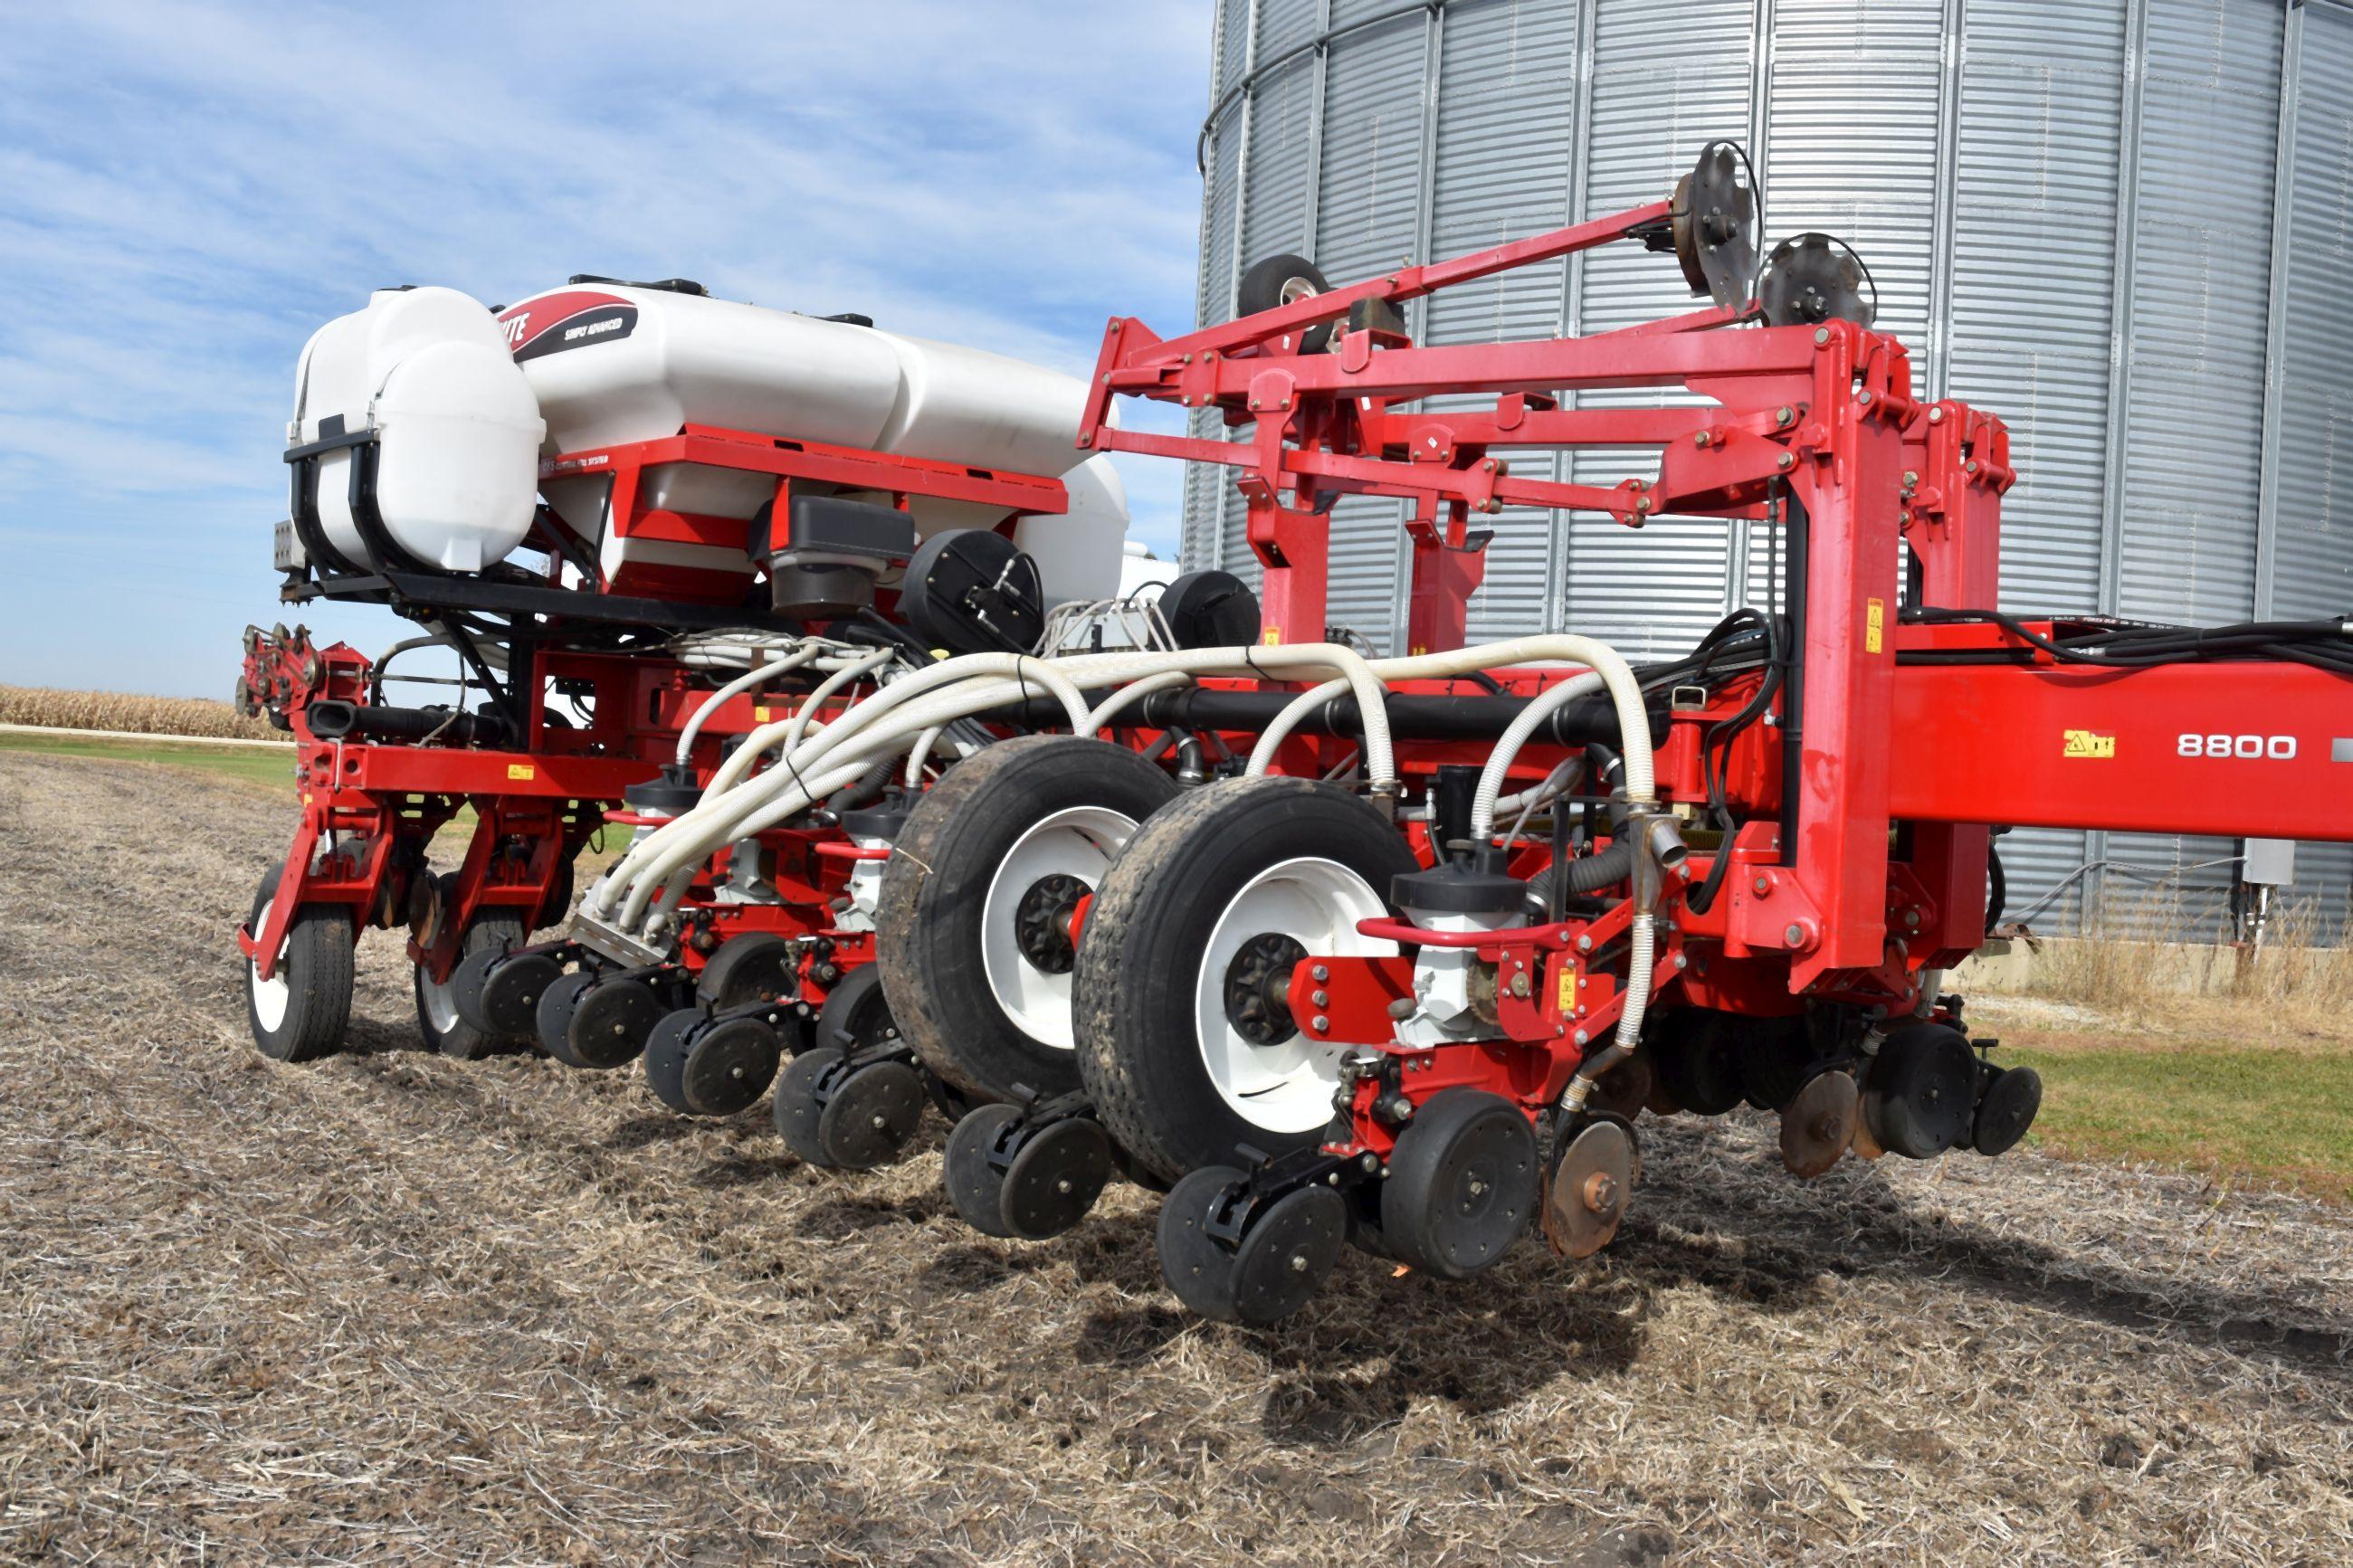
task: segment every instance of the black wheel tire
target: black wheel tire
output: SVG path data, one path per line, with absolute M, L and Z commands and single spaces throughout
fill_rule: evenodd
M 1983 1156 L 1998 1156 L 2015 1147 L 2032 1125 L 2042 1100 L 2042 1084 L 2038 1073 L 2030 1067 L 1996 1069 L 1986 1086 L 1976 1110 L 1971 1146 Z
M 273 983 L 266 991 L 258 978 L 258 965 L 249 959 L 245 971 L 248 1026 L 257 1048 L 272 1060 L 303 1063 L 332 1053 L 340 1047 L 348 1026 L 355 974 L 355 941 L 350 911 L 340 906 L 319 904 L 301 907 L 290 921 L 276 978 L 286 983 L 281 998 Z M 261 879 L 250 910 L 248 930 L 259 933 L 279 884 L 282 868 L 273 868 Z
M 663 1001 L 652 984 L 642 979 L 613 979 L 598 984 L 575 999 L 559 1059 L 591 1069 L 608 1070 L 622 1067 L 641 1055 L 652 1032 L 665 1015 Z
M 1402 836 L 1376 807 L 1335 785 L 1291 777 L 1261 777 L 1199 788 L 1147 820 L 1096 891 L 1080 947 L 1073 1002 L 1081 1076 L 1107 1130 L 1137 1165 L 1166 1181 L 1231 1159 L 1241 1143 L 1274 1156 L 1320 1143 L 1327 1123 L 1290 1131 L 1257 1124 L 1233 1109 L 1210 1076 L 1196 1016 L 1195 992 L 1210 936 L 1233 899 L 1259 874 L 1294 858 L 1329 860 L 1354 874 L 1381 907 L 1393 877 L 1419 868 Z
M 1304 1186 L 1284 1195 L 1254 1219 L 1235 1253 L 1233 1275 L 1237 1318 L 1245 1323 L 1264 1324 L 1279 1321 L 1303 1307 L 1328 1277 L 1346 1242 L 1349 1226 L 1348 1201 L 1329 1186 Z
M 1226 1323 L 1240 1321 L 1234 1252 L 1206 1233 L 1210 1205 L 1226 1188 L 1245 1179 L 1242 1172 L 1226 1165 L 1208 1165 L 1191 1173 L 1175 1184 L 1165 1200 L 1155 1227 L 1156 1248 L 1164 1281 L 1186 1307 L 1203 1317 Z
M 814 1091 L 821 1076 L 842 1059 L 842 1052 L 832 1047 L 815 1047 L 786 1063 L 776 1082 L 772 1109 L 776 1128 L 787 1147 L 806 1163 L 825 1168 L 832 1163 L 819 1133 L 820 1109 L 815 1101 Z
M 680 1065 L 680 1099 L 691 1115 L 716 1118 L 731 1117 L 750 1108 L 767 1092 L 785 1054 L 776 1029 L 757 1016 L 740 1016 L 714 1022 L 694 1035 Z
M 1720 1116 L 1740 1104 L 1746 1096 L 1739 1029 L 1746 1021 L 1733 1015 L 1698 1007 L 1677 1007 L 1658 1013 L 1650 1046 L 1657 1087 L 1683 1110 L 1701 1116 Z
M 848 1054 L 859 1048 L 897 1041 L 901 1037 L 894 1010 L 885 992 L 879 964 L 866 964 L 849 971 L 828 993 L 810 1029 L 813 1047 L 837 1049 Z
M 1009 1015 L 989 976 L 987 952 L 989 893 L 1009 857 L 1030 831 L 1060 811 L 1095 807 L 1140 825 L 1175 796 L 1177 787 L 1166 773 L 1127 749 L 1092 739 L 1040 734 L 998 742 L 955 764 L 910 812 L 884 873 L 877 917 L 877 965 L 905 1040 L 941 1079 L 980 1099 L 1007 1100 L 1020 1084 L 1050 1097 L 1078 1088 L 1080 1075 L 1071 1048 L 1032 1034 Z
M 449 981 L 435 986 L 423 965 L 413 965 L 413 987 L 419 1032 L 427 1046 L 444 1057 L 458 1060 L 475 1061 L 522 1043 L 519 1037 L 491 1033 L 468 1021 L 459 1009 L 453 994 L 459 979 L 454 971 Z M 505 910 L 479 913 L 460 939 L 459 963 L 476 954 L 521 944 L 526 937 L 522 917 Z
M 1011 1236 L 1025 1240 L 1044 1240 L 1072 1228 L 1087 1215 L 1100 1196 L 1113 1172 L 1110 1141 L 1098 1121 L 1074 1116 L 1041 1128 L 1026 1141 L 1008 1166 L 1001 1187 L 1002 1219 Z
M 699 1009 L 685 1008 L 673 1011 L 658 1022 L 649 1038 L 641 1058 L 649 1088 L 662 1104 L 681 1115 L 696 1114 L 685 1098 L 682 1082 L 688 1047 L 688 1035 L 705 1016 Z
M 1323 273 L 1310 261 L 1294 254 L 1284 253 L 1264 258 L 1246 269 L 1237 282 L 1236 316 L 1252 315 L 1285 304 L 1286 292 L 1297 297 L 1300 293 L 1319 294 L 1329 292 L 1331 287 Z M 1335 325 L 1327 321 L 1310 329 L 1302 341 L 1302 352 L 1317 353 L 1327 347 Z
M 1738 1040 L 1737 1060 L 1746 1100 L 1755 1109 L 1778 1112 L 1786 1108 L 1811 1078 L 1820 1053 L 1803 1015 L 1782 1018 L 1743 1018 L 1728 1029 Z
M 532 922 L 533 931 L 549 929 L 563 923 L 570 915 L 576 887 L 575 864 L 570 858 L 559 858 L 555 866 L 547 895 L 534 913 Z
M 872 1170 L 899 1159 L 921 1121 L 926 1097 L 919 1072 L 912 1063 L 898 1058 L 866 1063 L 842 1077 L 818 1115 L 818 1136 L 831 1165 L 849 1170 Z
M 988 1153 L 1001 1131 L 1021 1115 L 1018 1107 L 994 1102 L 978 1107 L 959 1120 L 952 1130 L 944 1152 L 943 1179 L 953 1207 L 968 1225 L 985 1235 L 1009 1239 L 1014 1235 L 1002 1215 L 1004 1175 L 989 1163 Z
M 540 1047 L 553 1058 L 568 1067 L 584 1069 L 590 1064 L 574 1056 L 567 1037 L 573 1016 L 584 994 L 598 983 L 600 976 L 593 971 L 582 970 L 562 976 L 543 992 L 535 1011 L 535 1029 Z
M 1386 1247 L 1399 1260 L 1441 1279 L 1465 1279 L 1499 1262 L 1535 1216 L 1543 1177 L 1536 1138 L 1526 1114 L 1502 1096 L 1467 1087 L 1443 1090 L 1423 1104 L 1397 1142 L 1380 1197 L 1380 1226 Z
M 1890 1032 L 1869 1066 L 1863 1083 L 1862 1115 L 1874 1141 L 1885 1151 L 1915 1159 L 1932 1158 L 1968 1140 L 1976 1110 L 1978 1063 L 1965 1037 L 1947 1026 L 1924 1020 Z
M 697 979 L 696 997 L 721 1011 L 759 1001 L 780 1003 L 788 1008 L 800 998 L 797 951 L 790 941 L 770 933 L 754 933 L 728 938 L 713 953 Z

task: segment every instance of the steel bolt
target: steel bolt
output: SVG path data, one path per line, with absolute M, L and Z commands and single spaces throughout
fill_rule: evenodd
M 1776 417 L 1778 424 L 1784 426 L 1790 424 L 1794 418 L 1794 411 L 1789 405 L 1782 405 L 1777 409 Z
M 1777 467 L 1783 470 L 1788 469 L 1794 466 L 1795 457 L 1791 452 L 1784 451 L 1778 457 L 1777 460 Z
M 1866 405 L 1872 401 L 1873 395 L 1869 389 L 1858 392 L 1856 399 L 1858 404 Z
M 1574 1043 L 1581 1047 L 1588 1043 L 1589 1036 L 1587 1030 L 1580 1028 L 1576 1030 L 1572 1037 Z
M 1673 956 L 1673 966 L 1676 970 L 1681 971 L 1686 968 L 1688 961 L 1685 955 L 1679 952 Z
M 1904 925 L 1910 930 L 1917 930 L 1921 923 L 1921 918 L 1918 910 L 1906 910 L 1904 917 Z
M 1695 447 L 1705 448 L 1710 445 L 1711 439 L 1709 432 L 1703 430 L 1695 434 L 1694 439 Z
M 1328 994 L 1322 990 L 1316 990 L 1312 994 L 1311 1000 L 1314 1005 L 1320 1007 L 1328 1005 Z
M 1770 884 L 1767 879 L 1762 876 L 1755 878 L 1752 884 L 1753 891 L 1760 897 L 1768 895 L 1770 889 Z
M 1795 947 L 1802 944 L 1805 934 L 1803 926 L 1794 922 L 1786 927 L 1784 936 L 1788 945 Z
M 1309 1258 L 1303 1254 L 1294 1253 L 1290 1259 L 1290 1266 L 1294 1272 L 1305 1272 L 1309 1267 Z
M 1330 973 L 1327 965 L 1320 964 L 1314 965 L 1311 972 L 1314 979 L 1318 982 L 1328 981 Z
M 1318 1014 L 1312 1021 L 1312 1027 L 1318 1032 L 1327 1032 L 1329 1027 L 1329 1019 L 1325 1016 Z
M 1902 483 L 1906 486 L 1915 486 L 1919 481 L 1919 476 L 1916 470 L 1906 469 L 1902 476 Z
M 886 1127 L 886 1118 L 881 1114 L 876 1114 L 870 1119 L 871 1126 L 879 1130 Z
M 1814 334 L 1813 340 L 1817 346 L 1827 345 L 1831 339 L 1830 330 L 1826 327 L 1818 327 Z
M 1936 424 L 1941 423 L 1945 416 L 1945 412 L 1942 406 L 1931 406 L 1928 416 L 1930 423 Z
M 1962 465 L 1964 472 L 1973 475 L 1978 471 L 1978 463 L 1974 459 L 1967 459 Z
M 1580 935 L 1576 942 L 1578 952 L 1590 952 L 1593 944 L 1590 935 Z
M 1072 1189 L 1072 1183 L 1067 1178 L 1063 1178 L 1057 1181 L 1057 1191 L 1061 1194 L 1069 1194 Z

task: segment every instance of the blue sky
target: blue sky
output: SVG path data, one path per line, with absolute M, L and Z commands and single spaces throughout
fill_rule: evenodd
M 1166 332 L 1191 325 L 1200 184 L 1191 158 L 1206 96 L 1210 21 L 1205 0 L 1039 0 L 1035 4 L 877 0 L 862 5 L 302 6 L 0 3 L 0 283 L 14 304 L 0 326 L 0 681 L 225 696 L 244 625 L 297 618 L 275 603 L 269 525 L 286 512 L 281 451 L 296 356 L 310 331 L 384 284 L 432 281 L 503 302 L 584 272 L 699 279 L 722 295 L 822 312 L 862 310 L 884 325 L 1084 371 L 1108 314 L 1137 314 Z M 1140 537 L 1173 555 L 1180 476 L 1176 464 L 1124 459 Z M 401 626 L 380 611 L 314 606 L 301 618 L 372 653 Z

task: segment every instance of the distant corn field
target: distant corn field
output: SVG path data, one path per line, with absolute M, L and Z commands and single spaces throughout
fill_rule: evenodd
M 263 717 L 242 718 L 227 701 L 24 687 L 0 684 L 0 722 L 57 728 L 106 730 L 146 734 L 255 739 L 284 739 Z

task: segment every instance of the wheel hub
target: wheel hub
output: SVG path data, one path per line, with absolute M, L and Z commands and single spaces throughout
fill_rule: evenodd
M 1038 879 L 1024 894 L 1014 910 L 1016 943 L 1024 960 L 1043 973 L 1069 973 L 1075 965 L 1075 944 L 1071 936 L 1072 918 L 1079 903 L 1091 890 L 1085 882 L 1068 873 L 1053 873 Z
M 1224 999 L 1227 1019 L 1239 1033 L 1257 1046 L 1275 1045 L 1293 1037 L 1299 1031 L 1288 1005 L 1289 987 L 1296 964 L 1307 955 L 1303 944 L 1281 932 L 1266 932 L 1250 939 L 1235 953 L 1225 978 Z

